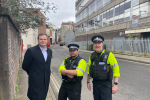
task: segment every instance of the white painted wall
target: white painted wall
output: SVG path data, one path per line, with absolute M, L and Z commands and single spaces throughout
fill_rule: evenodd
M 46 28 L 46 33 L 49 37 L 50 35 L 50 28 Z
M 27 50 L 28 49 L 28 45 L 30 45 L 32 47 L 38 44 L 37 38 L 38 36 L 38 29 L 32 30 L 34 29 L 29 28 L 31 29 L 26 30 L 28 31 L 27 34 L 22 34 L 23 43 L 24 45 L 23 50 Z
M 52 30 L 52 42 L 55 42 L 55 30 Z

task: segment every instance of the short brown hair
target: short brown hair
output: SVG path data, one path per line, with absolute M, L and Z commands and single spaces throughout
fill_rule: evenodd
M 45 36 L 47 36 L 47 40 L 48 38 L 47 34 L 43 33 L 39 33 L 41 34 L 38 34 L 38 39 L 39 41 L 39 36 L 47 35 Z

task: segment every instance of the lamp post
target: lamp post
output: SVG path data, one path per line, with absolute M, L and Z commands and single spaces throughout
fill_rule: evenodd
M 88 28 L 89 16 L 89 7 L 87 5 L 87 14 L 88 12 L 87 19 L 87 26 L 86 30 L 87 42 L 87 51 L 88 49 L 88 34 L 89 26 Z M 84 6 L 78 6 L 81 7 L 86 7 Z

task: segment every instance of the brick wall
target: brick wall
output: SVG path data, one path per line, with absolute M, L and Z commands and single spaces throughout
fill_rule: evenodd
M 43 26 L 39 27 L 39 33 L 46 33 L 46 21 L 44 21 L 43 24 Z
M 13 100 L 13 99 L 15 95 L 15 90 L 16 84 L 18 73 L 19 67 L 20 43 L 20 37 L 17 33 L 17 28 L 13 21 L 12 22 L 11 18 L 7 12 L 9 11 L 6 11 L 4 15 L 2 12 L 2 10 L 0 7 L 0 31 L 1 29 L 0 36 L 0 100 Z
M 14 95 L 15 91 L 16 83 L 18 74 L 19 66 L 19 49 L 20 43 L 19 45 L 20 41 L 19 36 L 20 35 L 16 34 L 17 32 L 14 28 L 11 22 L 9 21 L 7 21 L 7 30 L 8 34 L 7 32 L 8 36 L 8 59 L 9 75 L 9 85 L 10 89 L 9 93 L 10 91 L 11 100 L 13 100 Z
M 44 15 L 43 15 L 41 11 L 38 10 L 38 15 L 42 17 L 43 18 L 45 18 L 45 20 L 43 20 L 42 25 L 43 26 L 39 27 L 39 33 L 46 33 L 46 19 Z

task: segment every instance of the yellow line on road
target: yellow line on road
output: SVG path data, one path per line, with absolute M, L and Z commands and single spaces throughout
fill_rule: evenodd
M 60 87 L 58 83 L 55 79 L 52 73 L 51 75 L 53 78 L 55 82 L 58 87 L 59 89 Z
M 59 90 L 54 81 L 52 77 L 51 78 L 51 79 L 53 83 L 54 84 L 57 91 L 58 93 L 59 91 Z
M 55 79 L 53 75 L 54 74 L 51 74 L 51 78 L 58 92 L 59 92 L 60 86 L 56 80 Z M 68 97 L 67 100 L 69 100 Z

